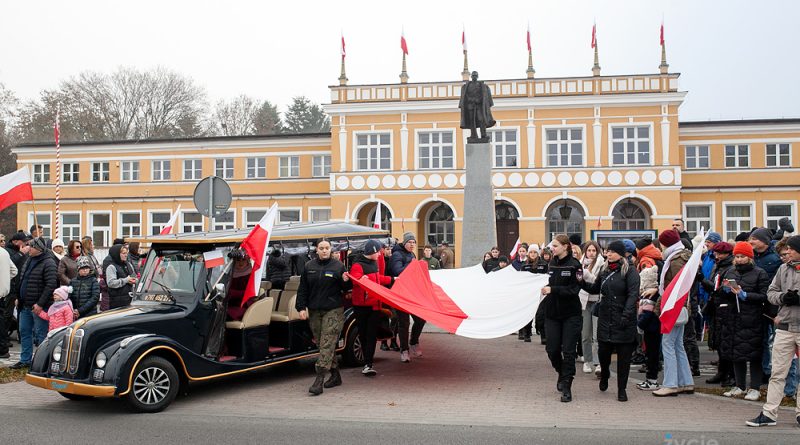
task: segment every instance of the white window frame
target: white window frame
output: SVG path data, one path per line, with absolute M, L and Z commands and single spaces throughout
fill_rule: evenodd
M 199 230 L 195 230 L 191 232 L 191 233 L 202 232 L 206 230 L 206 221 L 208 220 L 197 211 L 185 210 L 181 210 L 178 220 L 178 224 L 180 229 L 177 233 L 190 233 L 184 229 L 185 221 L 185 216 L 190 213 L 200 215 L 200 225 Z M 195 222 L 189 223 L 193 225 L 199 224 Z
M 235 174 L 234 165 L 235 165 L 234 158 L 217 158 L 214 163 L 215 165 L 215 176 L 228 180 L 233 179 Z M 217 166 L 219 162 L 222 162 L 222 167 Z M 222 175 L 218 174 L 222 172 Z
M 242 208 L 241 218 L 241 224 L 242 224 L 241 228 L 251 228 L 258 224 L 258 221 L 253 222 L 252 225 L 248 225 L 248 212 L 262 212 L 265 214 L 269 209 L 265 207 L 248 207 L 246 208 Z
M 520 135 L 520 127 L 494 127 L 490 129 L 487 129 L 490 136 L 490 143 L 492 151 L 492 162 L 493 168 L 520 168 L 521 161 L 520 156 L 521 152 Z M 500 133 L 507 132 L 511 131 L 515 132 L 515 138 L 516 152 L 515 156 L 516 160 L 516 166 L 511 166 L 505 165 L 507 163 L 508 153 L 506 148 L 508 144 L 504 139 L 500 144 L 503 148 L 503 152 L 502 156 L 503 160 L 503 165 L 497 165 L 496 146 L 499 143 L 494 141 L 494 133 Z
M 768 227 L 768 220 L 774 220 L 776 221 L 783 217 L 774 218 L 769 218 L 767 213 L 767 209 L 769 205 L 787 205 L 791 206 L 791 213 L 790 220 L 795 227 L 797 227 L 797 220 L 798 216 L 797 209 L 798 200 L 764 200 L 762 203 L 762 218 L 764 227 Z
M 53 216 L 52 212 L 42 211 L 37 211 L 36 214 L 37 216 L 36 223 L 42 226 L 43 236 L 50 238 L 52 235 L 52 226 Z M 26 226 L 28 228 L 34 225 L 34 221 L 33 212 L 29 210 L 28 215 L 28 222 Z M 42 224 L 38 219 L 38 215 L 48 215 L 50 223 L 48 224 Z
M 352 171 L 392 171 L 394 168 L 394 132 L 391 130 L 373 130 L 369 131 L 353 131 L 352 150 Z M 369 168 L 370 160 L 371 160 L 368 156 L 368 165 L 366 169 L 359 169 L 358 148 L 358 136 L 363 135 L 372 135 L 374 134 L 378 135 L 385 134 L 389 134 L 389 142 L 388 146 L 389 150 L 389 168 L 380 168 L 380 149 L 382 145 L 378 143 L 378 158 L 376 162 L 376 168 Z
M 329 177 L 332 170 L 331 165 L 332 155 L 314 155 L 312 158 L 312 177 Z
M 229 223 L 227 222 L 223 223 L 226 225 L 230 225 L 230 227 L 217 228 L 218 225 L 221 225 L 216 217 L 214 221 L 214 226 L 213 230 L 225 230 L 234 229 L 238 227 L 236 223 L 237 221 L 237 212 L 235 208 L 229 208 L 225 213 L 232 213 L 233 217 L 233 221 Z
M 332 207 L 326 207 L 320 206 L 318 207 L 309 207 L 308 210 L 308 217 L 307 221 L 310 222 L 322 222 L 320 221 L 316 221 L 313 217 L 313 211 L 318 210 L 327 210 L 329 213 L 329 219 L 324 222 L 330 221 L 333 215 L 332 214 Z
M 283 225 L 291 223 L 302 223 L 303 221 L 302 217 L 303 211 L 302 207 L 279 207 L 278 212 L 275 223 L 277 225 Z M 298 221 L 290 221 L 284 222 L 281 218 L 282 212 L 286 212 L 289 211 L 294 211 L 298 212 Z
M 688 220 L 700 221 L 698 218 L 692 218 L 688 217 L 687 207 L 710 207 L 710 215 L 709 217 L 710 223 L 709 227 L 704 227 L 706 233 L 709 231 L 716 231 L 720 233 L 725 231 L 720 232 L 716 226 L 716 202 L 712 201 L 702 201 L 698 202 L 682 202 L 682 217 L 685 226 Z M 700 227 L 698 224 L 698 230 Z
M 722 232 L 720 232 L 725 240 L 736 238 L 727 236 L 728 229 L 727 228 L 727 222 L 731 220 L 740 220 L 740 218 L 729 218 L 728 216 L 727 210 L 729 206 L 750 206 L 750 228 L 754 228 L 756 219 L 755 214 L 755 202 L 751 201 L 722 201 L 722 215 L 723 225 Z M 744 230 L 738 230 L 737 234 L 742 231 Z
M 139 210 L 121 210 L 117 212 L 118 229 L 117 232 L 117 237 L 120 238 L 140 237 L 144 234 L 143 231 L 144 225 L 142 221 L 142 212 Z M 134 214 L 138 215 L 139 219 L 139 235 L 127 234 L 127 236 L 124 232 L 125 227 L 132 227 L 133 225 L 123 223 L 123 215 L 127 215 L 129 214 Z
M 79 211 L 75 212 L 61 212 L 59 216 L 60 218 L 59 224 L 59 228 L 60 236 L 66 245 L 70 240 L 75 239 L 80 240 L 82 236 L 81 230 L 82 226 L 82 212 Z M 78 224 L 66 224 L 64 219 L 67 215 L 71 216 L 78 215 Z M 77 236 L 73 236 L 67 237 L 64 229 L 68 226 L 73 229 L 77 226 Z
M 435 209 L 440 205 L 438 204 L 434 204 L 426 211 L 425 216 L 423 220 L 425 236 L 423 246 L 429 242 L 429 238 L 431 234 L 430 229 L 430 222 L 431 215 Z M 453 216 L 453 220 L 449 222 L 452 224 L 452 233 L 448 233 L 445 229 L 444 234 L 449 235 L 453 239 L 448 239 L 450 246 L 454 246 L 456 242 L 455 231 L 456 215 L 452 208 L 451 209 Z M 437 223 L 447 223 L 445 220 L 445 222 L 437 221 Z M 450 207 L 449 204 L 443 203 L 446 206 Z
M 151 180 L 154 182 L 164 182 L 172 180 L 172 175 L 171 160 L 165 159 L 167 160 L 153 160 L 151 163 Z M 164 173 L 166 171 L 170 172 L 169 173 L 168 177 L 165 178 Z M 159 172 L 160 178 L 156 180 L 156 172 Z M 169 166 L 168 170 L 164 169 L 165 164 Z M 158 163 L 158 168 L 156 167 L 156 163 Z
M 202 179 L 203 174 L 202 171 L 202 159 L 184 159 L 182 163 L 182 179 L 185 181 L 191 181 L 198 180 Z M 191 168 L 187 169 L 187 163 L 191 163 Z M 187 174 L 190 170 L 192 174 L 190 178 Z M 199 170 L 196 166 L 196 163 L 199 163 Z
M 266 168 L 267 166 L 266 157 L 263 156 L 259 157 L 249 157 L 245 159 L 245 179 L 261 179 L 266 178 Z M 255 165 L 251 168 L 249 164 L 252 159 Z M 259 167 L 258 162 L 259 160 L 263 162 L 263 167 Z M 263 168 L 263 176 L 257 173 Z M 251 175 L 251 170 L 254 170 L 253 175 Z
M 51 172 L 49 163 L 39 163 L 31 165 L 32 177 L 32 184 L 46 184 L 50 183 L 50 178 Z M 47 181 L 44 180 L 45 173 L 47 176 Z M 37 173 L 37 166 L 40 169 Z M 46 172 L 44 171 L 46 167 Z
M 296 178 L 300 177 L 300 156 L 296 155 L 288 155 L 284 156 L 279 156 L 279 178 Z
M 651 166 L 655 165 L 654 160 L 655 151 L 654 150 L 654 126 L 653 122 L 630 122 L 626 123 L 608 123 L 608 166 Z M 649 127 L 648 134 L 649 162 L 645 163 L 638 162 L 631 164 L 627 162 L 627 151 L 624 152 L 625 162 L 618 164 L 614 163 L 613 156 L 614 156 L 613 147 L 613 143 L 618 140 L 613 137 L 613 131 L 616 127 L 625 129 L 634 127 Z M 646 140 L 638 137 L 638 129 L 637 134 L 633 141 L 635 141 L 635 150 L 637 162 L 639 157 L 638 142 Z M 627 147 L 624 145 L 628 143 L 627 135 L 627 131 L 624 131 L 624 136 L 622 140 L 626 151 Z
M 587 145 L 586 141 L 587 135 L 587 128 L 586 124 L 559 124 L 557 125 L 543 125 L 541 139 L 542 137 L 542 165 L 546 168 L 575 168 L 586 167 L 588 162 L 587 155 Z M 557 166 L 552 166 L 548 165 L 547 130 L 575 129 L 573 128 L 580 128 L 582 131 L 582 137 L 581 141 L 582 149 L 582 163 L 579 165 Z
M 80 183 L 80 163 L 76 162 L 66 162 L 62 164 L 62 183 L 66 184 L 73 183 Z M 66 170 L 69 165 L 69 173 Z M 69 180 L 67 179 L 69 175 Z
M 138 182 L 141 177 L 141 165 L 140 161 L 136 160 L 129 160 L 127 161 L 121 161 L 120 166 L 120 182 Z M 130 178 L 125 179 L 126 172 Z
M 684 168 L 688 170 L 692 170 L 707 169 L 711 168 L 711 154 L 710 146 L 706 144 L 702 144 L 698 145 L 684 145 Z M 689 167 L 688 160 L 689 160 L 688 149 L 689 147 L 693 147 L 695 150 L 695 155 L 692 157 L 695 161 L 695 167 Z M 706 158 L 707 166 L 703 167 L 699 166 L 699 160 L 702 158 Z M 699 150 L 704 147 L 706 151 L 706 156 L 699 156 Z
M 792 166 L 793 157 L 792 156 L 792 148 L 793 148 L 791 143 L 784 142 L 782 143 L 769 143 L 765 144 L 765 168 L 787 168 Z M 789 160 L 788 165 L 784 165 L 780 164 L 780 153 L 779 155 L 781 145 L 787 145 L 789 153 Z M 776 157 L 776 165 L 772 166 L 768 165 L 769 156 L 769 146 L 774 146 L 776 150 L 775 159 Z
M 148 236 L 153 233 L 153 228 L 158 226 L 158 233 L 162 230 L 168 221 L 163 224 L 159 223 L 153 223 L 153 215 L 159 213 L 165 213 L 171 216 L 174 210 L 170 208 L 163 208 L 161 209 L 149 209 L 147 212 L 147 232 L 146 232 Z M 173 233 L 178 233 L 178 231 L 174 229 Z
M 111 211 L 87 211 L 87 223 L 88 233 L 94 241 L 94 233 L 95 229 L 94 222 L 94 215 L 107 215 L 109 219 L 109 226 L 99 226 L 105 233 L 106 238 L 105 243 L 101 245 L 95 242 L 95 246 L 99 248 L 110 248 L 113 241 L 112 235 L 113 231 L 113 217 Z
M 453 128 L 423 128 L 419 129 L 415 129 L 414 136 L 414 166 L 415 170 L 428 171 L 434 171 L 445 170 L 443 171 L 455 170 L 457 165 L 457 151 L 458 149 L 456 137 L 456 130 Z M 443 157 L 441 149 L 439 154 L 440 166 L 438 167 L 430 167 L 424 168 L 420 167 L 420 135 L 423 133 L 450 133 L 452 142 L 452 167 L 441 167 Z M 437 144 L 441 147 L 444 145 L 441 141 Z M 429 155 L 429 159 L 435 159 Z
M 110 181 L 110 162 L 106 161 L 91 161 L 90 178 L 90 182 L 95 183 L 106 183 Z M 100 174 L 100 180 L 95 180 L 94 177 L 96 173 Z M 96 170 L 95 166 L 100 166 L 100 171 Z M 105 166 L 105 170 L 101 167 Z M 105 179 L 102 177 L 105 176 Z
M 751 146 L 748 144 L 723 144 L 723 151 L 724 167 L 727 169 L 732 169 L 751 168 L 752 164 L 751 159 Z M 731 146 L 735 147 L 736 152 L 734 156 L 735 161 L 735 165 L 730 167 L 727 164 L 728 157 L 727 152 L 727 148 Z M 742 157 L 740 153 L 740 147 L 745 147 L 747 151 L 747 157 L 746 155 L 747 162 L 746 166 L 741 165 L 740 160 Z

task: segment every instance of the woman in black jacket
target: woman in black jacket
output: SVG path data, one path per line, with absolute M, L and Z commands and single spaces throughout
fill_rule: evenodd
M 579 294 L 581 288 L 580 279 L 582 272 L 582 265 L 572 254 L 571 244 L 567 235 L 561 234 L 555 237 L 551 244 L 553 257 L 548 267 L 549 281 L 548 285 L 541 290 L 542 295 L 547 297 L 545 312 L 545 329 L 547 333 L 546 351 L 553 367 L 558 373 L 557 389 L 562 393 L 561 402 L 571 402 L 572 398 L 571 387 L 574 377 L 578 343 L 581 338 L 582 318 Z
M 723 277 L 721 299 L 728 304 L 728 311 L 721 320 L 720 351 L 722 357 L 733 362 L 736 385 L 723 395 L 730 397 L 736 397 L 745 394 L 747 364 L 750 363 L 751 380 L 749 389 L 746 393 L 745 399 L 754 401 L 760 398 L 759 388 L 762 380 L 763 330 L 762 314 L 770 281 L 767 273 L 762 269 L 755 266 L 752 246 L 747 242 L 738 242 L 734 248 L 734 266 L 727 271 Z
M 722 320 L 726 318 L 729 308 L 728 304 L 722 297 L 723 292 L 722 279 L 729 269 L 733 267 L 733 245 L 723 241 L 716 244 L 713 248 L 715 263 L 710 280 L 703 280 L 701 284 L 709 295 L 708 301 L 703 309 L 703 314 L 708 321 L 709 330 L 708 341 L 709 348 L 717 351 L 718 359 L 718 367 L 715 375 L 705 381 L 710 384 L 720 384 L 725 387 L 734 385 L 733 374 L 733 364 L 722 356 L 719 345 L 721 340 Z
M 584 283 L 582 288 L 590 294 L 600 294 L 597 310 L 598 317 L 597 332 L 599 362 L 601 370 L 599 390 L 606 391 L 610 374 L 610 364 L 612 351 L 617 350 L 618 400 L 623 402 L 628 400 L 626 390 L 632 354 L 636 346 L 636 305 L 639 294 L 640 280 L 637 270 L 625 259 L 626 250 L 623 241 L 614 241 L 608 245 L 607 261 L 592 284 Z

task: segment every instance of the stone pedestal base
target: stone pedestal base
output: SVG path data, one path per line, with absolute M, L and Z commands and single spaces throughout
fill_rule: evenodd
M 482 262 L 484 253 L 496 245 L 496 232 L 494 199 L 491 174 L 492 164 L 492 149 L 490 143 L 466 143 L 466 184 L 464 190 L 464 201 L 461 243 L 458 247 L 461 253 L 461 267 L 469 267 Z

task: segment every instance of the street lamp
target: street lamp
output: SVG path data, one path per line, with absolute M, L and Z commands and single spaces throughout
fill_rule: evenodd
M 563 206 L 558 209 L 562 220 L 569 220 L 570 216 L 571 216 L 572 208 L 567 204 L 567 200 L 565 199 L 564 198 Z

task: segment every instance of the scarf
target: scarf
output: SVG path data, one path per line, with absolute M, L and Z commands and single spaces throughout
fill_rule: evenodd
M 659 287 L 659 294 L 662 295 L 664 294 L 664 285 L 666 272 L 669 270 L 669 265 L 673 257 L 680 252 L 685 248 L 682 242 L 678 242 L 667 248 L 664 252 L 663 256 L 665 257 L 663 270 L 661 271 Z
M 56 313 L 64 306 L 68 306 L 71 313 L 74 310 L 72 301 L 68 298 L 64 300 L 58 300 L 53 302 L 47 312 L 48 316 L 52 316 Z

